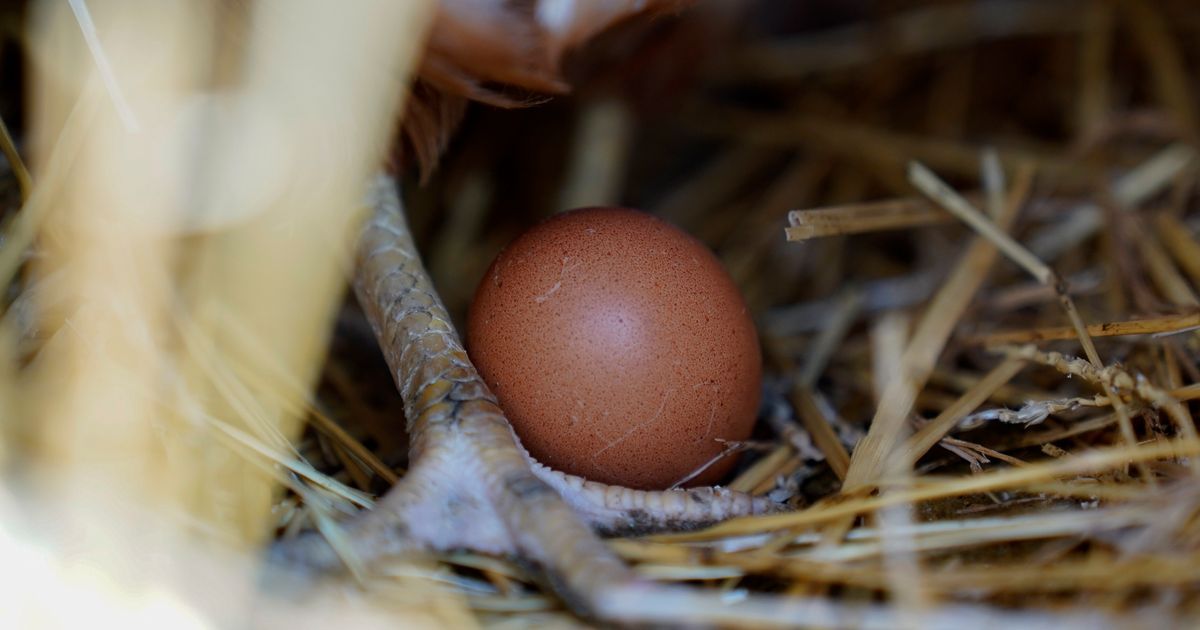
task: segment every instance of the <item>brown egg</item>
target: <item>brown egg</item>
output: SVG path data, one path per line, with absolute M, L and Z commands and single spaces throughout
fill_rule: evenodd
M 750 434 L 757 410 L 761 379 L 761 357 L 754 326 L 740 293 L 713 254 L 702 243 L 668 223 L 642 212 L 619 208 L 588 208 L 557 215 L 521 235 L 497 257 L 478 287 L 468 318 L 469 354 L 502 406 L 524 445 L 535 458 L 549 467 L 597 481 L 645 489 L 664 489 L 685 477 L 724 450 L 720 440 L 744 440 Z M 734 460 L 728 457 L 687 484 L 712 484 L 728 471 Z

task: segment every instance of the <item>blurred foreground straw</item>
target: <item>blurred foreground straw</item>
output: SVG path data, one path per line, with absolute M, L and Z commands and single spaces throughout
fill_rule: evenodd
M 32 64 L 30 146 L 34 188 L 4 239 L 1 274 L 13 279 L 23 258 L 31 258 L 21 278 L 36 317 L 21 321 L 11 309 L 3 321 L 3 453 L 8 474 L 0 491 L 0 545 L 13 573 L 25 578 L 3 590 L 0 627 L 128 621 L 170 625 L 316 624 L 333 619 L 367 621 L 370 613 L 346 593 L 325 593 L 335 604 L 311 611 L 260 602 L 254 549 L 274 534 L 273 496 L 282 484 L 313 498 L 310 504 L 332 509 L 346 498 L 322 488 L 321 474 L 301 468 L 291 450 L 308 390 L 320 367 L 333 315 L 343 295 L 349 247 L 364 214 L 361 197 L 366 179 L 381 161 L 432 15 L 433 2 L 380 0 L 346 5 L 315 0 L 264 1 L 246 5 L 205 2 L 72 2 L 36 3 L 28 36 Z M 428 599 L 401 619 L 432 624 L 439 608 Z

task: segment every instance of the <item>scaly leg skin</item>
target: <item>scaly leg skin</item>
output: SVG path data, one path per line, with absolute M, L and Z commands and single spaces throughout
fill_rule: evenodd
M 358 243 L 355 290 L 380 343 L 404 401 L 410 438 L 410 472 L 371 510 L 345 526 L 350 550 L 364 562 L 414 549 L 470 549 L 491 554 L 512 555 L 536 565 L 554 591 L 579 613 L 595 612 L 614 591 L 635 592 L 655 587 L 638 579 L 608 548 L 595 532 L 622 534 L 701 527 L 730 517 L 776 511 L 780 507 L 768 500 L 715 487 L 651 492 L 601 484 L 554 471 L 534 461 L 522 447 L 499 406 L 470 361 L 420 261 L 405 222 L 394 182 L 382 174 L 373 184 L 370 196 L 375 212 Z M 272 553 L 278 562 L 297 568 L 335 569 L 340 561 L 322 537 L 311 535 L 280 543 Z

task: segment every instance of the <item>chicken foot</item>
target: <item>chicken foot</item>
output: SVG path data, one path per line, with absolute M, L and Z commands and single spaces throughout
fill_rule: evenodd
M 772 501 L 716 487 L 660 491 L 643 491 L 589 481 L 551 469 L 533 460 L 521 445 L 495 399 L 473 366 L 420 260 L 405 221 L 394 181 L 382 174 L 373 182 L 369 200 L 375 210 L 358 243 L 355 289 L 380 344 L 404 402 L 410 438 L 410 471 L 375 506 L 344 526 L 350 552 L 367 565 L 373 560 L 414 550 L 469 549 L 484 553 L 513 556 L 537 567 L 547 584 L 578 613 L 591 613 L 614 592 L 634 592 L 653 586 L 640 580 L 609 549 L 597 534 L 630 534 L 698 528 L 735 516 L 774 512 L 780 507 Z M 292 569 L 335 570 L 343 561 L 323 537 L 314 533 L 278 543 L 272 554 L 276 562 Z

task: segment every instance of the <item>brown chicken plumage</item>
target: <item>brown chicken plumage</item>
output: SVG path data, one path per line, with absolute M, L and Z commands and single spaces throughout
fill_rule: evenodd
M 612 25 L 636 15 L 659 14 L 680 10 L 692 0 L 442 0 L 429 36 L 426 53 L 412 88 L 401 130 L 400 152 L 403 160 L 417 163 L 423 180 L 428 179 L 471 100 L 505 108 L 529 106 L 544 101 L 548 96 L 565 93 L 570 89 L 560 73 L 564 55 Z

